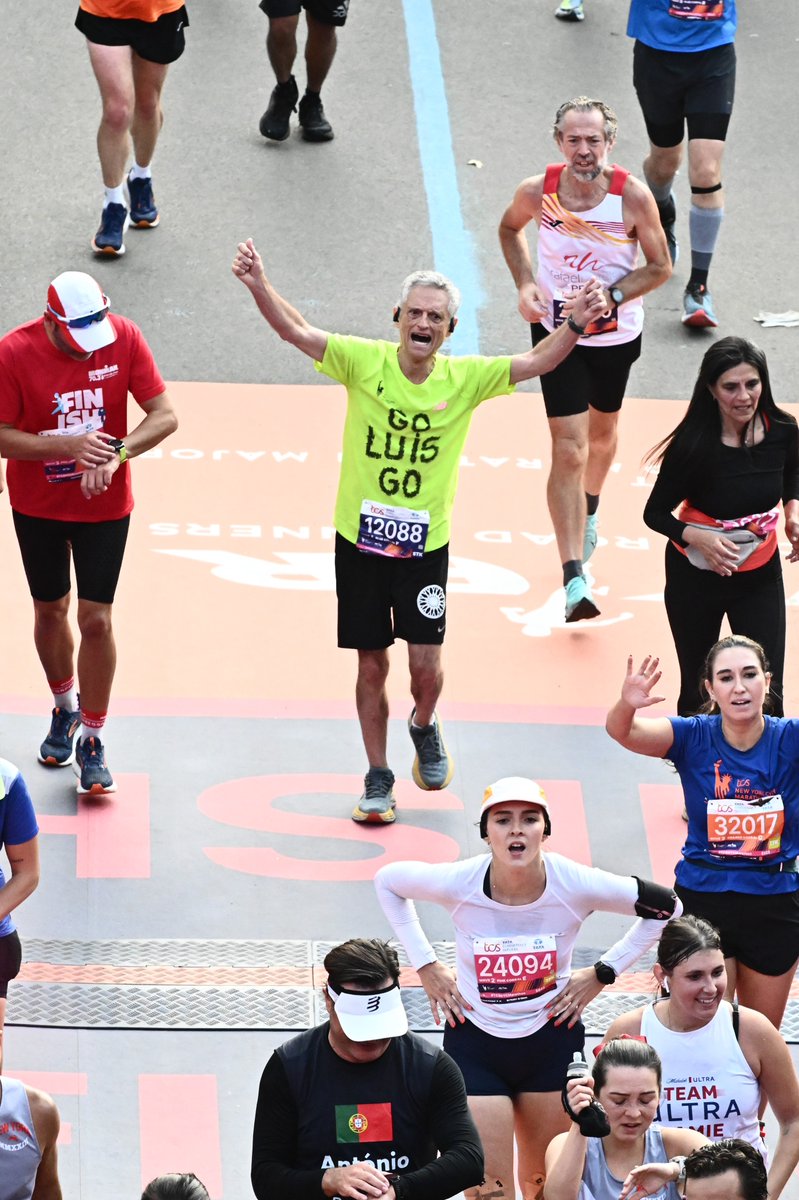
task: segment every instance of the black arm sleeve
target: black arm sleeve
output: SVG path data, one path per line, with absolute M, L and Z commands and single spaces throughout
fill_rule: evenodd
M 277 1053 L 273 1053 L 262 1073 L 254 1123 L 251 1175 L 252 1187 L 257 1200 L 279 1200 L 288 1196 L 293 1200 L 319 1200 L 324 1194 L 321 1187 L 323 1170 L 297 1169 L 291 1165 L 296 1159 L 297 1135 L 297 1112 L 283 1065 Z
M 397 1200 L 443 1200 L 482 1182 L 484 1171 L 483 1151 L 477 1131 L 468 1109 L 465 1087 L 460 1070 L 448 1054 L 441 1051 L 434 1068 L 430 1092 L 428 1117 L 433 1140 L 439 1151 L 439 1158 L 418 1170 L 400 1176 L 394 1184 Z

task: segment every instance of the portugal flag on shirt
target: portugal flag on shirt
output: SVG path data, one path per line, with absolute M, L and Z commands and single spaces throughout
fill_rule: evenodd
M 342 1143 L 380 1142 L 392 1140 L 393 1128 L 391 1103 L 380 1104 L 352 1104 L 335 1106 L 336 1128 L 337 1142 Z

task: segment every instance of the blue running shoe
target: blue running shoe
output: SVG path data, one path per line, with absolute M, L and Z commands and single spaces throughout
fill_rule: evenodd
M 396 801 L 393 794 L 394 774 L 389 768 L 371 767 L 364 778 L 364 791 L 351 815 L 354 821 L 382 824 L 394 823 L 396 817 Z
M 565 619 L 566 623 L 571 623 L 581 620 L 591 619 L 600 615 L 600 611 L 594 603 L 588 582 L 584 576 L 579 575 L 569 581 L 566 587 L 566 602 Z
M 160 218 L 159 213 L 154 201 L 151 178 L 134 178 L 129 174 L 127 184 L 130 202 L 130 224 L 137 228 L 154 228 L 159 224 Z
M 693 328 L 717 328 L 718 320 L 713 309 L 711 295 L 703 285 L 689 283 L 684 294 L 682 323 Z
M 111 255 L 119 257 L 125 254 L 123 236 L 128 223 L 128 211 L 123 204 L 111 203 L 104 207 L 101 218 L 101 223 L 91 243 L 92 249 L 97 255 Z
M 598 513 L 587 515 L 585 524 L 584 539 L 582 555 L 582 562 L 585 563 L 590 559 L 597 545 L 598 539 Z
M 99 738 L 94 735 L 79 740 L 76 747 L 75 762 L 75 773 L 79 776 L 77 789 L 78 795 L 102 795 L 116 792 L 117 787 L 105 762 L 104 748 Z
M 81 726 L 80 711 L 71 711 L 61 707 L 56 707 L 52 710 L 51 725 L 48 734 L 40 747 L 38 759 L 43 765 L 60 767 L 72 764 L 75 758 L 75 740 Z

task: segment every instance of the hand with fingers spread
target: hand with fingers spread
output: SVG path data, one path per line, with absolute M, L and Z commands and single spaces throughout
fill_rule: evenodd
M 461 996 L 457 986 L 457 979 L 454 971 L 436 960 L 418 969 L 418 975 L 428 997 L 432 1013 L 436 1024 L 440 1026 L 442 1017 L 454 1029 L 457 1020 L 462 1024 L 465 1020 L 463 1009 L 469 1010 L 473 1007 Z
M 636 710 L 648 707 L 664 701 L 665 697 L 651 694 L 653 689 L 660 680 L 662 673 L 659 667 L 659 658 L 647 655 L 636 672 L 633 666 L 633 658 L 630 654 L 627 661 L 627 671 L 621 694 L 622 700 Z
M 566 986 L 547 1006 L 556 1026 L 567 1022 L 567 1028 L 571 1029 L 581 1017 L 585 1008 L 603 989 L 604 985 L 598 980 L 594 966 L 573 971 Z

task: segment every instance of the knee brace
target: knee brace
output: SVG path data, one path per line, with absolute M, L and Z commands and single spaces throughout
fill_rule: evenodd
M 704 195 L 711 194 L 722 189 L 722 182 L 720 181 L 716 184 L 709 187 L 697 187 L 692 185 L 690 189 L 693 195 Z

